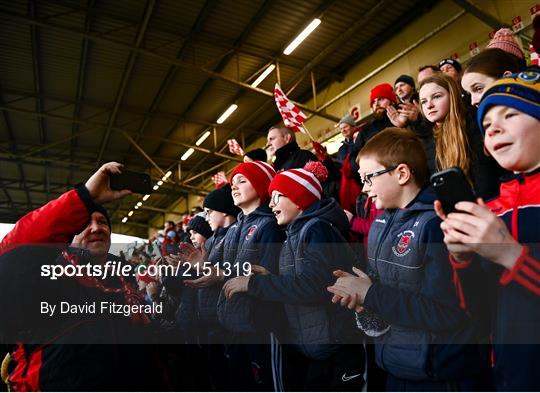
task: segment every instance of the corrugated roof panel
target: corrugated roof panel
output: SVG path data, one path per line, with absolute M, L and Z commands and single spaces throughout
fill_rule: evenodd
M 177 34 L 185 37 L 190 33 L 197 18 L 202 9 L 204 2 L 195 0 L 184 0 L 180 3 L 176 0 L 166 0 L 160 2 L 156 5 L 150 25 L 152 29 L 157 29 Z
M 107 38 L 117 40 L 123 42 L 134 44 L 137 33 L 145 12 L 147 1 L 133 0 L 117 0 L 112 2 L 108 1 L 99 3 L 97 15 L 93 25 L 93 30 L 102 33 Z
M 41 29 L 37 32 L 38 49 L 36 55 L 38 56 L 37 60 L 39 64 L 40 72 L 41 88 L 49 94 L 67 97 L 72 97 L 76 95 L 76 90 L 80 58 L 80 40 L 69 36 L 65 34 L 47 30 L 46 32 Z
M 266 60 L 252 56 L 241 54 L 237 54 L 231 58 L 226 67 L 223 69 L 222 74 L 247 83 L 253 83 L 260 73 L 255 76 L 255 73 L 268 63 Z M 271 76 L 266 77 L 271 79 Z
M 71 124 L 67 123 L 63 121 L 59 121 L 48 119 L 44 119 L 46 137 L 47 143 L 49 143 L 70 137 L 72 133 L 71 132 Z
M 152 105 L 153 100 L 157 93 L 166 74 L 167 69 L 161 69 L 159 73 L 154 73 L 153 75 L 140 73 L 138 63 L 134 68 L 128 85 L 126 88 L 124 98 L 122 104 L 128 106 L 138 107 L 142 113 L 143 112 Z
M 0 24 L 0 83 L 3 88 L 16 88 L 34 91 L 32 71 L 33 67 L 31 51 L 31 43 L 30 30 L 28 26 L 4 20 Z
M 113 57 L 112 53 L 110 59 L 116 59 L 113 61 L 107 61 L 105 56 L 113 51 L 110 48 L 99 47 L 90 49 L 90 59 L 86 67 L 86 72 L 85 89 L 84 94 L 86 98 L 107 104 L 112 106 L 121 82 L 127 60 L 127 53 L 123 51 L 124 56 L 118 52 Z
M 207 34 L 222 39 L 229 39 L 232 41 L 236 41 L 256 13 L 264 1 L 242 0 L 225 0 L 217 2 L 204 24 L 204 30 L 203 34 Z
M 269 51 L 274 52 L 284 49 L 287 44 L 299 33 L 304 25 L 310 22 L 307 18 L 317 9 L 317 4 L 310 1 L 302 0 L 293 0 L 291 1 L 279 0 L 273 2 L 270 8 L 264 18 L 249 37 L 248 42 L 257 46 L 268 49 Z
M 192 100 L 194 96 L 200 89 L 206 80 L 207 78 L 205 74 L 199 73 L 194 74 L 189 72 L 182 68 L 179 68 L 175 75 L 174 82 L 168 87 L 159 109 L 160 111 L 175 113 L 181 113 L 185 110 L 187 106 Z

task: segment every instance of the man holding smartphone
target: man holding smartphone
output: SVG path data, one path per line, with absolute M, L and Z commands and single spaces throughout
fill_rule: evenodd
M 52 280 L 39 274 L 45 264 L 66 267 L 105 265 L 107 261 L 118 259 L 108 254 L 111 240 L 111 224 L 107 212 L 101 205 L 122 198 L 132 192 L 128 190 L 111 190 L 109 176 L 122 171 L 122 164 L 111 162 L 105 164 L 82 185 L 22 217 L 0 243 L 0 309 L 4 310 L 0 324 L 0 337 L 4 343 L 11 343 L 9 357 L 5 360 L 9 374 L 8 383 L 12 391 L 93 390 L 128 390 L 155 389 L 160 383 L 140 375 L 135 379 L 131 376 L 135 360 L 151 348 L 128 345 L 117 345 L 120 339 L 130 343 L 130 337 L 136 337 L 144 331 L 136 327 L 148 326 L 148 316 L 141 312 L 133 312 L 128 316 L 98 315 L 88 307 L 83 311 L 83 305 L 89 306 L 106 302 L 132 307 L 142 304 L 135 288 L 127 277 L 109 275 L 105 278 L 91 275 L 65 276 Z M 45 300 L 67 302 L 81 307 L 78 312 L 44 315 L 39 311 Z

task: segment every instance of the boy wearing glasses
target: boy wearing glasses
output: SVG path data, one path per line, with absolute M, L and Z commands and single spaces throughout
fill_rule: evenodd
M 412 132 L 389 127 L 371 139 L 359 153 L 358 160 L 363 188 L 377 208 L 385 210 L 374 222 L 369 233 L 368 246 L 368 275 L 353 267 L 355 275 L 340 271 L 334 272 L 338 279 L 328 290 L 334 294 L 333 301 L 356 311 L 358 326 L 368 334 L 374 337 L 376 363 L 388 373 L 386 391 L 420 391 L 475 390 L 485 388 L 480 378 L 487 369 L 487 362 L 479 346 L 465 344 L 475 339 L 476 332 L 467 315 L 461 309 L 452 284 L 453 275 L 439 220 L 432 205 L 436 197 L 426 185 L 428 178 L 426 156 L 421 142 Z M 361 316 L 366 310 L 387 322 L 391 326 L 371 335 L 372 323 Z
M 328 174 L 322 163 L 310 162 L 302 169 L 293 169 L 281 172 L 270 183 L 271 200 L 270 205 L 279 225 L 286 225 L 287 238 L 282 247 L 279 263 L 279 275 L 257 267 L 252 268 L 258 275 L 234 278 L 224 285 L 224 294 L 233 299 L 240 293 L 246 292 L 250 297 L 283 304 L 286 315 L 285 339 L 288 344 L 284 350 L 285 390 L 327 391 L 360 391 L 364 384 L 364 351 L 362 345 L 345 345 L 353 342 L 358 333 L 354 327 L 354 318 L 348 311 L 330 303 L 330 297 L 325 288 L 333 282 L 332 272 L 337 269 L 351 271 L 354 256 L 344 236 L 348 230 L 348 221 L 343 211 L 334 199 L 321 200 L 323 192 L 322 184 Z

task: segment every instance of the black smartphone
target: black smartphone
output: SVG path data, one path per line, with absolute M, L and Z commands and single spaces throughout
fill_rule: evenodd
M 433 174 L 430 179 L 432 185 L 436 192 L 438 200 L 440 200 L 445 214 L 448 214 L 456 211 L 455 204 L 461 201 L 466 201 L 475 202 L 476 198 L 475 193 L 460 167 L 452 167 L 450 168 Z
M 123 170 L 121 174 L 110 174 L 110 185 L 111 189 L 116 190 L 122 190 L 127 189 L 133 192 L 141 194 L 149 194 L 152 192 L 152 188 L 150 176 L 148 174 Z

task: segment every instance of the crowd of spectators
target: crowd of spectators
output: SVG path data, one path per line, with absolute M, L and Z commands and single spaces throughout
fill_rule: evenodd
M 417 78 L 404 74 L 372 87 L 369 98 L 372 116 L 360 124 L 348 113 L 335 125 L 345 140 L 335 156 L 329 156 L 323 146 L 314 141 L 313 152 L 299 148 L 294 131 L 282 126 L 271 127 L 265 148 L 250 151 L 224 182 L 206 196 L 200 210 L 175 223 L 171 220 L 146 243 L 122 258 L 138 271 L 134 278 L 115 281 L 86 277 L 44 284 L 31 270 L 50 260 L 64 264 L 105 263 L 110 245 L 111 224 L 102 204 L 124 197 L 130 192 L 109 190 L 108 175 L 123 170 L 118 163 L 105 164 L 83 185 L 22 218 L 0 244 L 0 275 L 5 292 L 0 301 L 4 314 L 0 334 L 5 340 L 17 339 L 3 363 L 2 376 L 14 390 L 102 389 L 256 391 L 318 390 L 355 391 L 434 391 L 537 390 L 536 361 L 540 356 L 540 258 L 538 221 L 540 201 L 540 69 L 526 64 L 525 55 L 509 29 L 500 29 L 485 49 L 465 64 L 450 58 L 419 68 Z M 152 313 L 133 313 L 118 324 L 80 315 L 35 326 L 35 319 L 19 316 L 39 299 L 21 286 L 72 296 L 76 284 L 78 299 L 115 301 L 123 304 L 152 306 Z M 458 203 L 454 212 L 444 212 L 429 181 L 431 174 L 458 166 L 479 199 Z M 137 339 L 118 346 L 117 337 L 132 330 Z M 40 247 L 42 243 L 71 244 L 68 248 Z M 173 266 L 175 274 L 163 274 L 156 266 Z M 84 334 L 91 334 L 95 342 L 79 341 Z

